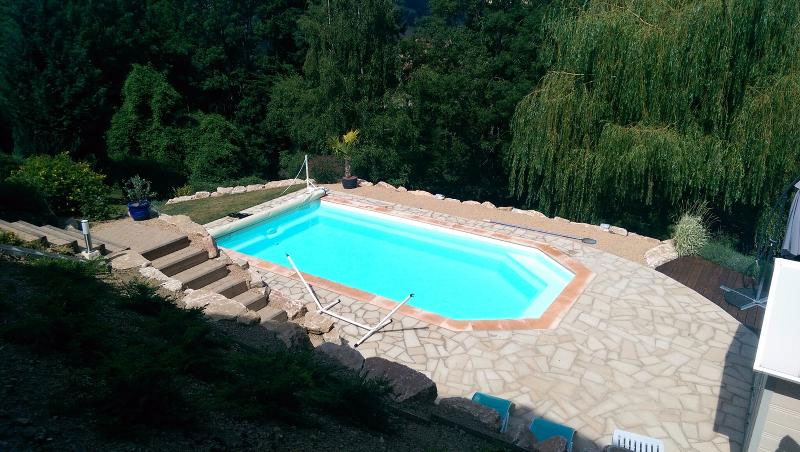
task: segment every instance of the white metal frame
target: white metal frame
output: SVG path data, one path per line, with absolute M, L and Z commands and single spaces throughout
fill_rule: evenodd
M 372 335 L 392 322 L 391 316 L 413 297 L 413 293 L 409 294 L 403 301 L 399 303 L 380 321 L 375 326 L 370 326 L 342 316 L 329 310 L 342 300 L 338 299 L 327 305 L 323 306 L 314 292 L 301 273 L 290 255 L 286 253 L 287 258 L 306 289 L 311 296 L 315 303 L 319 312 L 329 315 L 335 318 L 346 322 L 363 329 L 368 330 L 353 346 L 357 347 Z
M 613 432 L 612 441 L 612 445 L 620 447 L 636 452 L 665 452 L 665 448 L 663 441 L 634 433 L 617 429 Z

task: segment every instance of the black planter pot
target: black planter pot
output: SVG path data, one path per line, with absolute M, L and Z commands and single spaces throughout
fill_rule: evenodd
M 351 177 L 342 177 L 341 181 L 343 188 L 348 189 L 353 189 L 357 187 L 358 185 L 358 178 L 354 176 L 349 176 Z

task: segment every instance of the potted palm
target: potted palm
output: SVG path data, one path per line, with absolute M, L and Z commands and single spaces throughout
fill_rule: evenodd
M 349 131 L 341 137 L 333 137 L 330 141 L 330 146 L 336 155 L 341 156 L 344 161 L 344 176 L 341 180 L 342 186 L 346 189 L 356 188 L 358 184 L 358 179 L 351 174 L 351 160 L 357 150 L 356 143 L 359 133 L 359 129 L 354 129 Z
M 133 220 L 138 221 L 149 219 L 150 214 L 150 206 L 149 197 L 152 196 L 151 187 L 151 183 L 147 180 L 137 175 L 125 182 L 125 189 L 128 199 L 128 208 L 129 214 Z

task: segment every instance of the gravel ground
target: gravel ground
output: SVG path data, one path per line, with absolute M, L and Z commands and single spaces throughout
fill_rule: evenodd
M 645 264 L 644 254 L 648 250 L 660 244 L 659 240 L 639 235 L 620 236 L 605 232 L 583 223 L 573 223 L 566 220 L 542 217 L 537 217 L 476 205 L 472 205 L 435 199 L 431 197 L 415 195 L 410 192 L 402 192 L 379 186 L 360 187 L 345 191 L 340 184 L 327 184 L 323 187 L 336 191 L 341 191 L 380 200 L 472 219 L 487 219 L 582 237 L 590 237 L 598 241 L 592 246 L 615 255 L 640 263 Z

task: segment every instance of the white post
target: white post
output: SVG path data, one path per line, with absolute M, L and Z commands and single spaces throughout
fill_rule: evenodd
M 319 311 L 324 311 L 324 309 L 316 296 L 295 264 L 293 260 L 290 255 L 286 252 L 286 256 L 293 268 L 296 272 L 299 277 L 307 290 L 311 295 Z
M 306 186 L 308 192 L 309 190 L 309 183 L 310 185 L 309 178 L 309 173 L 308 160 L 308 156 L 306 153 L 304 160 L 305 169 L 306 175 Z

